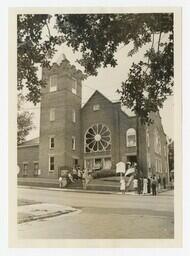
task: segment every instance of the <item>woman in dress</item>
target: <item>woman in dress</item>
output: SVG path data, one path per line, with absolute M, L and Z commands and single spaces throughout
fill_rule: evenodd
M 120 181 L 120 189 L 122 194 L 125 194 L 125 180 L 123 176 Z
M 148 181 L 146 177 L 144 177 L 143 182 L 143 194 L 147 194 L 147 189 Z
M 135 193 L 137 193 L 138 183 L 138 179 L 135 177 L 133 181 L 133 187 L 135 191 Z

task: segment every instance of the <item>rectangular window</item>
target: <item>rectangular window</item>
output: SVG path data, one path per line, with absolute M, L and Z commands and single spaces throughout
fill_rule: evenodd
M 73 159 L 73 167 L 77 167 L 78 165 L 78 159 Z
M 161 173 L 162 171 L 162 163 L 160 159 L 156 159 L 156 172 L 157 172 Z
M 100 105 L 99 104 L 95 104 L 94 106 L 93 104 L 93 111 L 97 111 L 100 110 Z
M 162 173 L 162 161 L 160 159 L 160 173 Z
M 98 170 L 102 168 L 103 164 L 103 160 L 100 158 L 95 158 L 94 163 L 94 169 Z
M 23 166 L 23 176 L 27 176 L 28 172 L 28 163 L 24 163 Z
M 52 149 L 55 147 L 55 138 L 54 137 L 50 137 L 49 144 L 49 148 Z
M 39 166 L 38 162 L 34 162 L 34 176 L 38 176 L 38 172 Z
M 111 169 L 112 161 L 111 163 L 111 158 L 104 158 L 104 160 L 103 164 L 104 162 L 103 167 L 105 169 Z
M 147 156 L 147 164 L 148 168 L 151 168 L 151 164 L 150 153 L 148 151 Z
M 161 141 L 159 139 L 158 148 L 158 152 L 161 156 Z
M 156 171 L 157 173 L 158 171 L 158 160 L 156 158 L 156 165 L 155 163 Z
M 77 94 L 77 80 L 74 78 L 72 78 L 72 92 L 73 94 Z
M 72 122 L 75 123 L 76 121 L 76 113 L 74 109 L 72 111 Z
M 50 92 L 58 91 L 57 90 L 57 75 L 54 75 L 50 76 Z
M 147 146 L 150 147 L 150 142 L 149 131 L 147 131 Z
M 76 141 L 74 136 L 72 136 L 72 150 L 75 150 L 76 148 Z
M 56 109 L 52 108 L 50 110 L 50 121 L 55 121 L 55 110 Z
M 168 147 L 164 146 L 164 154 L 166 158 L 167 156 L 167 148 Z
M 158 164 L 158 172 L 160 172 L 160 162 L 159 158 L 157 162 Z
M 130 147 L 136 146 L 136 136 L 134 135 L 128 135 L 128 137 L 127 146 Z
M 55 160 L 54 156 L 50 156 L 49 159 L 49 171 L 52 172 L 55 170 Z
M 136 130 L 133 128 L 129 128 L 126 132 L 126 143 L 127 147 L 132 147 L 136 146 Z

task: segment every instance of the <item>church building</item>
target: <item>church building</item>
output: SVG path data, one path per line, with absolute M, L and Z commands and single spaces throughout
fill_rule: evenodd
M 137 121 L 136 117 L 127 115 L 121 108 L 120 102 L 114 103 L 107 98 L 99 91 L 95 91 L 82 108 L 82 84 L 83 76 L 82 72 L 78 70 L 65 58 L 60 64 L 55 63 L 49 68 L 43 68 L 42 75 L 43 79 L 47 81 L 47 86 L 42 89 L 41 101 L 40 124 L 40 137 L 25 142 L 18 146 L 18 164 L 20 168 L 19 176 L 25 176 L 30 177 L 39 176 L 45 178 L 58 179 L 61 170 L 71 170 L 75 166 L 85 167 L 94 170 L 106 170 L 115 169 L 118 162 L 137 162 L 137 134 L 139 139 L 139 167 L 145 177 L 153 174 L 168 177 L 168 163 L 167 140 L 162 125 L 159 113 L 152 113 L 151 117 L 154 122 L 150 126 L 139 124 L 137 133 Z

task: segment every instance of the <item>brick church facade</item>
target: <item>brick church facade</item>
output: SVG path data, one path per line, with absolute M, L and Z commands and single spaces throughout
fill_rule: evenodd
M 135 116 L 131 117 L 121 110 L 121 103 L 113 103 L 98 91 L 93 94 L 82 108 L 82 84 L 83 74 L 68 62 L 65 58 L 59 65 L 54 63 L 50 69 L 44 68 L 42 74 L 43 79 L 47 81 L 47 87 L 42 89 L 40 120 L 40 134 L 39 138 L 27 141 L 18 146 L 18 163 L 20 170 L 19 176 L 29 176 L 27 177 L 39 176 L 45 178 L 56 179 L 60 176 L 60 171 L 65 169 L 70 170 L 77 165 L 95 170 L 104 169 L 104 170 L 115 169 L 116 164 L 120 161 L 129 162 L 137 162 L 137 134 L 139 139 L 139 166 L 145 176 L 156 174 L 162 176 L 168 177 L 168 162 L 167 143 L 166 136 L 163 129 L 159 113 L 151 114 L 154 122 L 149 126 L 139 124 L 139 129 L 137 133 L 136 120 Z

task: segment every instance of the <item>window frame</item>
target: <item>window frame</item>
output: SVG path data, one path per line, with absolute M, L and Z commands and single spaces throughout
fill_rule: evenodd
M 28 172 L 29 168 L 28 170 L 29 164 L 28 162 L 23 162 L 23 176 L 27 176 L 28 174 Z M 25 166 L 27 166 L 26 170 L 25 167 Z
M 158 159 L 156 157 L 155 162 L 156 162 L 155 167 L 156 167 L 155 170 L 156 168 L 156 173 L 158 173 Z
M 137 145 L 136 130 L 133 128 L 128 128 L 126 132 L 126 146 L 129 147 L 136 147 Z M 129 138 L 128 140 L 129 136 L 135 136 L 135 140 L 134 140 L 135 142 L 132 146 L 129 142 Z M 134 131 L 133 135 L 132 132 L 130 135 L 130 131 Z
M 147 152 L 147 164 L 148 168 L 151 168 L 151 161 L 150 152 Z
M 160 172 L 161 174 L 163 170 L 162 167 L 162 159 L 160 159 Z
M 71 139 L 72 143 L 72 149 L 73 151 L 76 150 L 76 137 L 74 136 L 72 136 L 72 141 Z
M 150 147 L 150 134 L 148 128 L 146 131 L 147 145 L 147 147 Z
M 74 109 L 72 109 L 72 122 L 75 123 L 76 123 L 76 110 Z
M 39 174 L 38 175 L 39 166 L 39 162 L 38 161 L 34 161 L 33 164 L 34 169 L 33 167 L 34 171 L 34 176 L 38 176 Z M 38 168 L 36 170 L 35 167 L 36 163 L 38 166 Z
M 49 116 L 49 120 L 50 122 L 54 122 L 55 120 L 55 108 L 50 108 Z
M 84 135 L 84 153 L 93 153 L 111 151 L 112 143 L 112 139 L 111 132 L 109 128 L 106 124 L 102 123 L 94 123 L 96 124 L 92 124 L 86 131 Z M 99 134 L 101 137 L 100 141 L 97 141 L 95 137 Z M 92 141 L 91 142 L 87 142 L 88 139 L 89 141 L 89 136 L 88 138 L 89 133 L 92 136 L 90 140 Z M 96 149 L 94 148 L 95 144 L 97 145 Z M 102 139 L 105 142 L 103 143 L 102 144 Z M 100 145 L 101 143 L 101 147 L 100 149 Z M 100 129 L 100 131 L 97 130 Z M 97 144 L 100 143 L 99 145 Z M 105 140 L 106 138 L 106 142 Z M 94 133 L 91 133 L 92 132 Z
M 100 109 L 100 104 L 94 104 L 93 107 L 93 111 L 99 111 Z
M 49 155 L 49 172 L 51 173 L 55 171 L 55 159 L 55 155 Z M 53 162 L 53 167 L 54 167 L 52 171 L 51 166 L 51 158 L 53 158 L 54 159 Z
M 72 79 L 72 83 L 71 90 L 73 94 L 77 95 L 77 90 L 78 86 L 77 79 L 73 78 Z M 74 86 L 73 87 L 73 85 L 74 85 Z
M 56 92 L 57 90 L 58 81 L 58 77 L 57 74 L 52 74 L 54 75 L 50 75 L 49 80 L 49 92 L 51 93 L 52 92 Z M 55 85 L 54 83 L 55 81 Z
M 49 149 L 54 149 L 55 147 L 55 136 L 53 135 L 49 137 Z M 52 141 L 51 141 L 53 138 L 53 148 L 52 145 Z
M 167 156 L 167 146 L 165 144 L 164 149 L 164 155 L 166 159 Z

